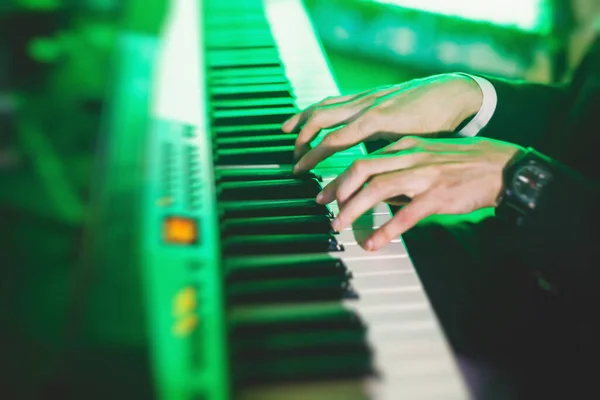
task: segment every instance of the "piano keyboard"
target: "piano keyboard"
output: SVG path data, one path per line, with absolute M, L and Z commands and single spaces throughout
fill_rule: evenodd
M 168 399 L 353 399 L 464 399 L 469 397 L 461 377 L 401 238 L 376 253 L 365 252 L 357 243 L 390 218 L 389 208 L 383 203 L 359 219 L 350 229 L 335 233 L 329 223 L 338 210 L 334 204 L 327 207 L 313 203 L 318 191 L 365 151 L 361 145 L 335 155 L 310 173 L 300 177 L 291 174 L 294 137 L 280 132 L 281 123 L 298 110 L 339 92 L 300 0 L 206 0 L 201 6 L 193 0 L 178 0 L 174 5 L 162 55 L 154 126 L 149 135 L 142 252 L 148 302 L 151 344 L 158 397 Z M 182 54 L 185 47 L 186 66 L 175 65 L 174 54 Z M 182 105 L 182 92 L 190 100 Z

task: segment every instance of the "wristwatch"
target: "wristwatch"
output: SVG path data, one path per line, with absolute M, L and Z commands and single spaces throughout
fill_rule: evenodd
M 552 160 L 531 148 L 529 148 L 524 151 L 517 152 L 513 158 L 505 167 L 503 173 L 503 188 L 497 202 L 496 215 L 505 218 L 509 219 L 519 225 L 528 214 L 534 211 L 545 188 L 550 184 L 553 179 L 552 168 Z

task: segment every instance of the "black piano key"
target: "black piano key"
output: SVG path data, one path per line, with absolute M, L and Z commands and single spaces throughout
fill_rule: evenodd
M 206 44 L 206 48 L 208 52 L 212 51 L 227 50 L 238 49 L 242 50 L 250 48 L 266 48 L 276 46 L 271 42 L 267 41 L 263 41 L 259 39 L 251 40 L 246 40 L 243 42 L 236 42 L 234 37 L 230 38 L 216 39 L 207 39 Z
M 268 180 L 317 181 L 314 176 L 299 178 L 288 170 L 284 173 L 264 174 L 215 174 L 221 196 L 219 203 L 224 229 L 237 233 L 224 241 L 225 290 L 229 305 L 281 301 L 311 302 L 312 308 L 279 313 L 272 311 L 257 317 L 255 306 L 252 311 L 238 305 L 230 310 L 232 373 L 235 384 L 332 379 L 365 376 L 371 372 L 370 351 L 365 344 L 365 327 L 356 316 L 337 305 L 316 307 L 315 301 L 335 300 L 342 296 L 350 274 L 342 263 L 325 254 L 320 257 L 298 255 L 248 257 L 247 254 L 295 254 L 300 250 L 311 252 L 341 250 L 334 237 L 327 234 L 316 235 L 307 226 L 328 227 L 330 215 L 328 208 L 317 204 L 313 200 L 321 185 L 304 187 L 298 183 L 288 186 L 277 181 L 274 185 L 240 188 L 226 183 L 245 183 Z M 234 7 L 224 7 L 218 2 L 208 3 L 207 33 L 206 38 L 209 87 L 215 88 L 211 95 L 215 144 L 215 159 L 219 165 L 264 164 L 292 164 L 294 137 L 281 133 L 281 123 L 296 112 L 292 92 L 286 79 L 266 20 L 262 0 L 234 0 Z M 266 217 L 291 217 L 289 228 L 311 231 L 303 235 L 269 235 L 264 231 L 269 225 L 274 232 L 280 232 L 286 224 Z M 261 218 L 248 228 L 248 217 Z M 255 235 L 254 227 L 264 228 L 260 235 Z M 243 257 L 231 258 L 237 250 Z M 246 309 L 246 314 L 241 316 L 238 311 Z M 273 253 L 272 245 L 280 247 Z
M 366 343 L 364 331 L 339 330 L 325 333 L 321 332 L 304 332 L 300 333 L 290 332 L 267 334 L 245 338 L 236 337 L 232 341 L 232 355 L 234 359 L 241 361 L 252 359 L 259 359 L 263 362 L 270 362 L 275 359 L 287 359 L 299 356 L 309 356 L 318 357 L 326 354 L 332 356 L 339 354 L 350 354 L 371 353 Z
M 277 332 L 316 332 L 321 331 L 325 332 L 337 329 L 353 329 L 362 331 L 366 329 L 364 323 L 354 312 L 347 309 L 342 305 L 336 302 L 301 305 L 282 305 L 243 307 L 234 308 L 230 311 L 228 321 L 231 335 L 238 335 L 243 338 L 249 335 L 259 335 Z
M 301 374 L 295 377 L 302 379 L 315 376 L 309 371 L 314 371 L 315 364 L 311 360 L 318 364 L 328 361 L 336 360 L 331 366 L 325 369 L 316 368 L 320 372 L 330 372 L 326 377 L 339 376 L 339 371 L 331 367 L 336 364 L 345 371 L 347 366 L 337 362 L 339 356 L 350 357 L 360 364 L 360 372 L 364 374 L 372 374 L 371 352 L 365 341 L 365 328 L 361 321 L 352 313 L 337 306 L 324 307 L 320 304 L 312 307 L 303 306 L 266 308 L 266 316 L 259 317 L 252 315 L 253 321 L 246 320 L 244 324 L 237 324 L 230 331 L 230 341 L 233 347 L 232 356 L 235 362 L 237 376 L 250 377 L 244 373 L 245 362 L 260 360 L 260 364 L 255 367 L 265 373 L 259 375 L 264 378 L 282 379 L 281 375 L 272 375 L 272 364 L 279 364 L 279 360 L 301 360 L 302 369 L 295 365 L 293 369 Z M 278 311 L 285 311 L 286 315 L 278 315 Z M 291 378 L 286 373 L 285 378 Z M 258 378 L 257 374 L 251 377 Z
M 283 234 L 335 233 L 331 225 L 331 221 L 329 217 L 324 215 L 309 215 L 307 216 L 292 216 L 258 217 L 234 218 L 225 220 L 221 227 L 221 231 L 224 236 L 235 235 Z
M 234 68 L 251 67 L 258 67 L 262 65 L 267 65 L 271 66 L 280 65 L 280 60 L 275 52 L 272 56 L 266 56 L 258 58 L 252 57 L 246 57 L 242 55 L 238 57 L 226 58 L 228 57 L 221 57 L 209 54 L 207 54 L 207 63 L 209 68 L 219 69 L 220 68 L 229 68 L 236 67 Z M 255 50 L 253 49 L 237 49 L 234 51 L 245 52 L 248 50 Z
M 226 86 L 209 87 L 210 94 L 214 96 L 241 93 L 255 93 L 257 99 L 264 98 L 263 94 L 268 93 L 274 93 L 285 92 L 289 94 L 291 87 L 291 83 L 288 82 L 284 83 L 271 83 L 252 85 Z
M 237 255 L 255 255 L 288 254 L 325 253 L 343 251 L 344 247 L 337 240 L 334 235 L 324 234 L 298 234 L 296 235 L 264 235 L 242 236 L 233 236 L 226 238 L 223 242 L 223 253 L 230 256 Z
M 289 84 L 264 84 L 262 85 L 251 85 L 225 86 L 213 87 L 210 91 L 211 100 L 247 99 L 257 99 L 269 97 L 274 98 L 274 97 L 293 98 Z
M 253 335 L 243 336 L 237 335 L 231 342 L 231 346 L 232 354 L 236 357 L 254 355 L 256 351 L 263 352 L 272 350 L 276 351 L 292 349 L 324 349 L 343 346 L 363 345 L 367 340 L 366 330 L 362 329 L 331 329 L 325 333 L 319 331 L 315 332 L 297 332 L 293 331 L 287 332 L 266 333 L 258 335 Z
M 257 369 L 266 372 L 259 375 L 264 379 L 288 379 L 292 376 L 272 375 L 272 364 L 278 364 L 278 360 L 302 360 L 300 369 L 296 364 L 293 369 L 298 373 L 297 378 L 313 377 L 310 371 L 315 371 L 312 359 L 319 365 L 335 360 L 327 369 L 315 368 L 320 372 L 325 372 L 326 377 L 339 376 L 340 372 L 331 367 L 335 364 L 344 366 L 344 371 L 348 370 L 347 365 L 339 364 L 339 356 L 344 356 L 346 362 L 353 360 L 361 367 L 356 369 L 363 374 L 372 373 L 370 349 L 360 340 L 365 334 L 366 328 L 358 316 L 337 303 L 318 303 L 312 304 L 285 306 L 260 306 L 235 308 L 229 313 L 230 343 L 240 342 L 239 350 L 244 350 L 244 340 L 256 343 L 256 350 L 262 352 L 261 361 L 265 361 Z M 245 362 L 250 357 L 241 357 L 235 361 L 235 375 L 243 380 L 251 377 L 245 374 Z M 338 335 L 344 331 L 349 337 L 342 339 L 336 344 L 324 339 L 328 334 Z M 291 340 L 298 339 L 297 344 L 286 345 L 286 336 Z M 256 375 L 252 375 L 250 380 L 261 379 Z M 272 338 L 270 344 L 261 338 Z
M 213 62 L 208 61 L 208 67 L 211 69 L 218 69 L 241 68 L 261 68 L 263 67 L 268 68 L 277 67 L 281 68 L 281 64 L 279 60 L 270 58 L 265 59 L 251 60 L 241 60 L 237 61 L 233 60 L 216 60 Z
M 225 278 L 227 283 L 244 282 L 277 278 L 289 278 L 300 277 L 304 278 L 323 277 L 337 277 L 340 279 L 347 280 L 351 278 L 351 272 L 347 269 L 342 260 L 326 255 L 310 255 L 308 256 L 296 255 L 292 257 L 287 256 L 253 257 L 227 258 L 224 265 L 225 271 Z
M 267 76 L 286 75 L 282 66 L 275 66 L 277 67 L 259 68 L 226 68 L 209 70 L 207 73 L 209 79 L 222 79 L 237 78 L 256 77 Z
M 295 163 L 294 146 L 257 147 L 226 149 L 216 149 L 215 164 L 219 166 L 238 165 L 290 165 Z
M 321 186 L 319 181 L 315 179 L 284 179 L 280 180 L 266 181 L 261 180 L 237 182 L 220 182 L 217 188 L 218 196 L 221 201 L 226 200 L 275 200 L 305 198 L 315 197 L 321 190 Z
M 280 108 L 295 109 L 292 98 L 282 98 L 249 99 L 235 100 L 220 100 L 212 101 L 211 104 L 213 110 L 242 109 L 249 109 L 261 107 L 275 108 L 280 107 Z
M 287 216 L 306 215 L 323 215 L 331 219 L 335 216 L 326 206 L 318 204 L 312 199 L 296 199 L 292 200 L 279 200 L 257 201 L 237 201 L 219 202 L 219 209 L 222 219 L 234 218 L 253 217 Z
M 332 301 L 339 301 L 354 293 L 350 288 L 349 280 L 334 276 L 329 277 L 307 278 L 281 278 L 258 281 L 247 281 L 228 284 L 225 289 L 226 300 L 229 306 L 238 305 L 263 304 L 278 304 L 290 302 L 297 303 Z
M 258 47 L 239 49 L 234 49 L 228 50 L 224 49 L 220 50 L 214 50 L 207 52 L 207 57 L 209 62 L 214 61 L 237 61 L 263 59 L 274 59 L 278 60 L 279 56 L 277 48 L 273 46 L 274 47 Z
M 278 62 L 271 61 L 269 62 L 263 61 L 259 61 L 255 63 L 236 64 L 226 65 L 214 65 L 210 67 L 212 71 L 216 70 L 225 69 L 237 69 L 244 70 L 249 69 L 264 68 L 268 69 L 269 68 L 280 68 L 283 66 Z M 222 97 L 227 97 L 226 95 Z M 234 96 L 230 96 L 234 98 Z
M 295 107 L 273 107 L 269 108 L 265 107 L 259 108 L 248 108 L 220 109 L 214 110 L 211 114 L 214 126 L 225 126 L 246 125 L 275 123 L 282 123 L 297 112 Z
M 265 34 L 265 30 L 258 27 L 250 27 L 244 30 L 243 34 L 239 34 L 241 31 L 231 30 L 224 30 L 215 28 L 209 33 L 205 34 L 205 42 L 207 46 L 207 52 L 209 53 L 215 50 L 231 50 L 241 46 L 241 49 L 267 47 L 272 48 L 277 46 L 273 38 Z
M 294 180 L 303 179 L 314 179 L 322 183 L 322 177 L 318 176 L 311 172 L 305 173 L 298 175 L 293 173 L 291 169 L 287 168 L 262 168 L 234 167 L 232 168 L 217 168 L 215 171 L 215 181 L 224 182 L 270 180 L 275 180 L 290 179 Z
M 214 86 L 230 86 L 251 85 L 274 84 L 290 84 L 285 76 L 285 75 L 278 74 L 276 75 L 272 75 L 241 77 L 235 77 L 209 78 L 209 85 Z M 264 99 L 256 99 L 256 102 L 262 101 L 269 105 L 267 102 L 272 99 L 266 98 Z M 213 102 L 211 106 L 217 108 L 220 107 Z
M 294 146 L 297 136 L 296 134 L 282 134 L 278 135 L 255 136 L 220 138 L 216 139 L 216 146 L 220 149 L 231 149 L 263 147 L 271 147 Z
M 276 360 L 281 359 L 287 360 L 297 357 L 314 357 L 318 358 L 325 355 L 333 357 L 340 354 L 370 354 L 371 352 L 360 332 L 351 332 L 345 337 L 345 341 L 337 343 L 331 340 L 341 335 L 331 335 L 332 337 L 328 339 L 329 333 L 324 334 L 321 332 L 314 334 L 304 332 L 301 334 L 292 334 L 280 333 L 273 335 L 269 335 L 253 336 L 255 344 L 244 346 L 233 346 L 233 357 L 236 361 L 253 360 L 260 360 L 260 363 L 270 363 Z M 271 344 L 263 339 L 272 339 Z M 231 343 L 238 343 L 237 339 Z
M 233 366 L 234 380 L 237 385 L 245 386 L 255 384 L 282 382 L 315 381 L 337 379 L 344 379 L 366 377 L 374 374 L 372 363 L 372 356 L 366 345 L 362 352 L 355 348 L 344 351 L 336 352 L 323 351 L 321 355 L 310 354 L 306 355 L 300 354 L 288 357 L 279 357 L 256 360 L 237 361 Z
M 260 124 L 244 126 L 225 126 L 213 127 L 214 134 L 218 137 L 236 137 L 251 136 L 273 134 L 281 134 L 282 132 L 280 123 L 270 123 L 268 124 Z

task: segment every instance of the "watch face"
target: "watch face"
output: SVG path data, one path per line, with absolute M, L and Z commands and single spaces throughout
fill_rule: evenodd
M 540 166 L 535 164 L 529 164 L 520 168 L 514 175 L 512 185 L 515 196 L 521 201 L 528 205 L 529 208 L 534 208 L 541 191 L 551 179 L 551 175 L 547 170 Z

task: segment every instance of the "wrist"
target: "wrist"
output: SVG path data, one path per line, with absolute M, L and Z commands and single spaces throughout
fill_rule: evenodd
M 460 78 L 462 82 L 465 87 L 464 95 L 462 103 L 463 115 L 463 120 L 474 115 L 481 109 L 483 102 L 483 93 L 479 84 L 474 80 L 468 76 L 464 75 L 461 75 Z
M 483 93 L 478 83 L 467 75 L 459 74 L 454 74 L 455 78 L 453 81 L 456 86 L 457 102 L 459 106 L 456 115 L 457 119 L 456 122 L 456 126 L 459 126 L 462 122 L 478 113 L 483 104 Z

